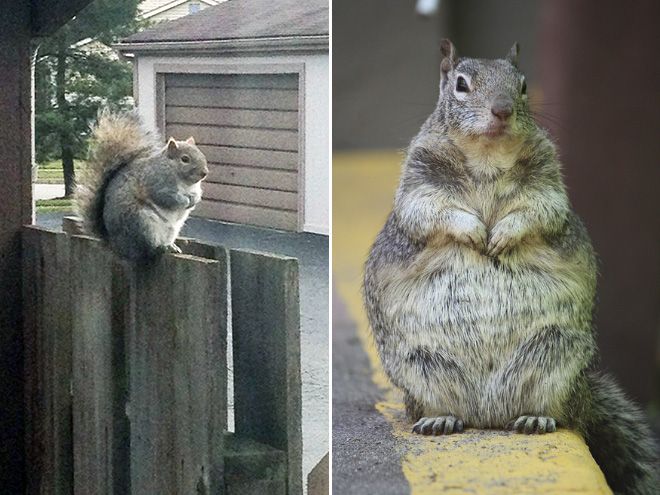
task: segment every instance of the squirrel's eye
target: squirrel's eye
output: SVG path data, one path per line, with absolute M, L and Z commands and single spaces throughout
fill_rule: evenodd
M 182 155 L 181 157 L 181 161 L 184 163 L 189 163 L 190 161 L 190 157 L 187 155 Z
M 469 88 L 467 83 L 465 79 L 461 76 L 460 75 L 457 79 L 456 84 L 456 91 L 459 92 L 469 92 Z
M 527 91 L 527 87 L 526 80 L 523 78 L 521 90 L 521 94 L 524 95 L 526 95 Z

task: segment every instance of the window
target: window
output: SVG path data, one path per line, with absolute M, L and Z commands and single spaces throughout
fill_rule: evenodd
M 200 11 L 200 3 L 195 2 L 188 4 L 189 8 L 189 14 L 191 14 L 196 13 Z

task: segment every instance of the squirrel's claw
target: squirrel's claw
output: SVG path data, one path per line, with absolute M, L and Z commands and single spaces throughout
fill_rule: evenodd
M 165 247 L 166 252 L 174 253 L 177 254 L 181 254 L 182 252 L 182 250 L 174 243 L 171 244 Z
M 457 238 L 457 241 L 481 253 L 485 251 L 486 247 L 485 241 L 483 237 L 477 233 L 465 233 Z
M 512 246 L 512 239 L 502 235 L 497 235 L 492 238 L 488 244 L 487 250 L 486 254 L 491 257 L 497 257 L 510 251 Z
M 556 422 L 554 418 L 539 416 L 540 417 L 532 416 L 521 416 L 507 425 L 507 429 L 510 429 L 520 433 L 530 434 L 535 433 L 541 434 L 555 432 L 556 430 Z
M 439 435 L 463 432 L 464 426 L 463 421 L 453 416 L 441 416 L 432 418 L 422 417 L 413 427 L 412 432 L 425 435 Z

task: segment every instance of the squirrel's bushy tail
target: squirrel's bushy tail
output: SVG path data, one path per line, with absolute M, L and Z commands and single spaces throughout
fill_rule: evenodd
M 647 422 L 640 410 L 624 394 L 618 385 L 610 377 L 593 372 L 587 375 L 587 381 L 591 401 L 587 406 L 590 410 L 586 415 L 589 419 L 583 426 L 585 438 L 594 458 L 603 471 L 610 487 L 617 494 L 644 495 L 659 494 L 660 490 L 658 475 L 659 461 L 655 443 Z
M 154 143 L 159 142 L 144 126 L 136 111 L 115 113 L 104 109 L 99 115 L 97 124 L 93 127 L 87 164 L 81 172 L 75 196 L 76 213 L 82 218 L 85 232 L 103 238 L 107 235 L 103 223 L 103 212 L 105 192 L 109 183 L 119 170 L 138 159 L 148 157 L 156 151 Z

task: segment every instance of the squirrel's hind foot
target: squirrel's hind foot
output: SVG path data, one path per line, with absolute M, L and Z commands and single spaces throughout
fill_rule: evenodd
M 438 417 L 430 417 L 432 418 L 423 417 L 413 425 L 412 432 L 424 435 L 437 435 L 457 433 L 462 432 L 464 428 L 464 424 L 462 420 L 452 416 L 442 416 Z
M 539 416 L 522 416 L 511 422 L 507 425 L 507 429 L 515 431 L 519 433 L 531 434 L 536 433 L 541 434 L 555 432 L 556 430 L 556 423 L 555 418 Z

